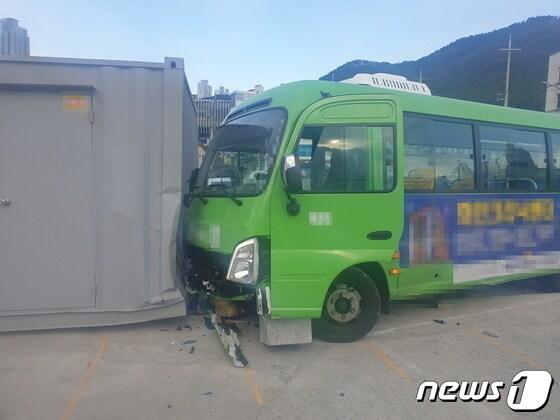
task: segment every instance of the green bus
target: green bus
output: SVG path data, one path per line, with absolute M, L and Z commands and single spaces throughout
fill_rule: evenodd
M 214 136 L 200 168 L 192 173 L 182 209 L 178 241 L 177 266 L 188 291 L 233 301 L 254 302 L 260 315 L 269 322 L 284 320 L 311 320 L 313 335 L 330 342 L 351 342 L 369 333 L 390 300 L 406 299 L 476 285 L 535 278 L 545 287 L 558 287 L 560 266 L 560 118 L 554 115 L 355 84 L 306 80 L 276 87 L 233 109 Z

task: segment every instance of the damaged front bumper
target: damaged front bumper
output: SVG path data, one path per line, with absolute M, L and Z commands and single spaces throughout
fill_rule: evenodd
M 185 245 L 186 255 L 185 262 L 181 268 L 181 277 L 185 285 L 185 289 L 192 294 L 202 294 L 225 298 L 233 298 L 247 295 L 255 293 L 255 287 L 251 285 L 245 285 L 228 281 L 226 278 L 227 271 L 230 264 L 231 255 L 214 252 L 198 247 L 191 245 Z

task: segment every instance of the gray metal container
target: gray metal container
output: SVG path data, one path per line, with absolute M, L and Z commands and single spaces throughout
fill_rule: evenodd
M 185 308 L 175 271 L 175 234 L 182 191 L 187 175 L 196 165 L 197 130 L 194 105 L 184 72 L 183 59 L 167 58 L 161 63 L 31 57 L 2 57 L 0 61 L 0 331 L 127 323 L 183 315 Z

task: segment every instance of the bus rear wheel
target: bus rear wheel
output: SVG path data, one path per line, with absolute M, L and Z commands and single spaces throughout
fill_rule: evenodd
M 370 331 L 378 320 L 381 308 L 381 300 L 379 292 L 373 280 L 363 271 L 357 268 L 353 267 L 340 274 L 327 293 L 322 312 L 321 318 L 313 320 L 313 334 L 321 340 L 329 342 L 351 342 L 360 339 Z

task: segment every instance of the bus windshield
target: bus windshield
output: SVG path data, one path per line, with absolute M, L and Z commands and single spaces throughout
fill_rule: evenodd
M 200 170 L 197 185 L 206 196 L 247 196 L 256 195 L 262 192 L 266 186 L 279 148 L 286 119 L 285 111 L 281 109 L 271 109 L 243 116 L 225 124 L 218 129 L 210 143 L 208 151 Z

